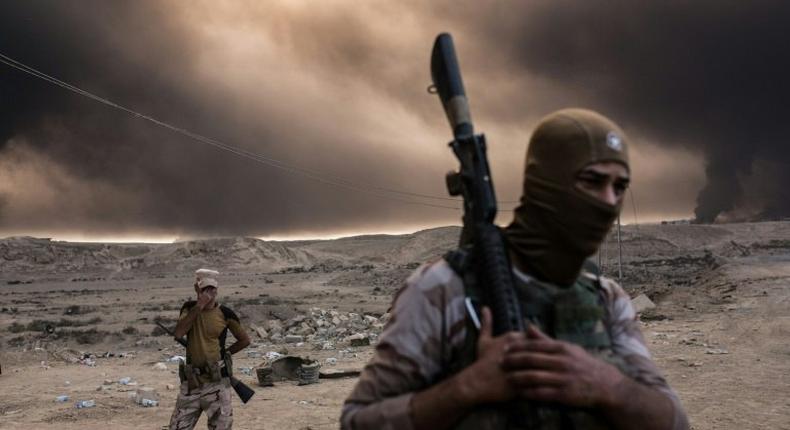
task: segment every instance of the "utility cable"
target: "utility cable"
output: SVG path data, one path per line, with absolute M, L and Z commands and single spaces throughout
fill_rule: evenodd
M 445 209 L 460 210 L 460 207 L 418 201 L 386 195 L 387 193 L 416 198 L 460 202 L 460 199 L 405 191 L 368 184 L 357 183 L 340 177 L 289 164 L 282 161 L 245 150 L 168 123 L 126 107 L 82 89 L 24 64 L 12 58 L 0 53 L 0 62 L 18 70 L 70 91 L 152 123 L 159 126 L 203 143 L 248 159 L 320 182 L 325 184 L 367 193 L 381 197 L 393 199 L 405 203 Z M 500 209 L 504 211 L 510 211 L 507 209 Z

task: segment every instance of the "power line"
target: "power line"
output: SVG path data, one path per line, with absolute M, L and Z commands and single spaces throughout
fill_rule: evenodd
M 0 53 L 0 62 L 18 70 L 93 100 L 150 122 L 154 124 L 203 143 L 253 161 L 283 170 L 289 173 L 299 175 L 325 184 L 367 193 L 380 197 L 393 199 L 405 203 L 445 209 L 460 210 L 460 207 L 424 202 L 391 195 L 386 193 L 415 198 L 457 202 L 461 199 L 405 191 L 368 184 L 358 183 L 347 179 L 306 168 L 286 163 L 282 161 L 245 150 L 168 123 L 148 115 L 136 111 L 89 92 L 24 64 L 12 58 Z

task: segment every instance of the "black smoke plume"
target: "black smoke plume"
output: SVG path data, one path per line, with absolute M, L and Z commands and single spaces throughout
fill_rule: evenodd
M 529 2 L 514 19 L 503 13 L 498 14 L 498 25 L 489 29 L 526 71 L 544 76 L 576 90 L 590 104 L 650 136 L 662 145 L 680 145 L 702 151 L 706 159 L 707 186 L 699 193 L 695 213 L 698 221 L 709 222 L 726 212 L 751 203 L 765 217 L 790 217 L 790 147 L 787 142 L 790 135 L 787 123 L 790 95 L 790 41 L 787 24 L 790 20 L 790 3 L 776 0 L 742 1 L 735 0 L 679 1 L 564 1 Z M 782 191 L 766 195 L 759 186 L 778 182 Z

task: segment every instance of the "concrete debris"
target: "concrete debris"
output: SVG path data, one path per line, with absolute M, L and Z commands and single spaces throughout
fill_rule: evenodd
M 286 335 L 284 339 L 286 344 L 287 343 L 298 343 L 303 342 L 303 337 L 300 335 Z
M 645 294 L 641 294 L 633 299 L 631 301 L 635 311 L 638 314 L 650 309 L 654 309 L 656 306 Z
M 153 369 L 155 370 L 164 371 L 168 370 L 167 366 L 165 363 L 161 363 L 161 362 L 153 365 Z
M 346 338 L 346 342 L 348 342 L 351 346 L 355 347 L 364 346 L 370 345 L 370 339 L 366 333 L 357 333 Z
M 390 316 L 389 314 L 385 314 L 380 317 L 376 315 L 351 312 L 346 313 L 335 310 L 326 310 L 318 308 L 311 308 L 307 313 L 298 315 L 286 320 L 271 319 L 265 322 L 266 329 L 257 330 L 260 327 L 251 326 L 261 339 L 269 341 L 274 344 L 282 343 L 299 344 L 303 342 L 310 344 L 317 350 L 333 350 L 339 341 L 348 341 L 351 336 L 362 334 L 360 338 L 355 341 L 355 346 L 369 345 L 378 338 Z
M 268 339 L 268 335 L 269 336 L 267 332 L 264 328 L 256 326 L 257 325 L 252 325 L 250 326 L 252 330 L 252 331 L 256 333 L 260 338 L 260 339 L 264 340 Z

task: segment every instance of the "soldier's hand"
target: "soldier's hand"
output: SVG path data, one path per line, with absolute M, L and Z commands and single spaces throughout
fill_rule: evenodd
M 514 388 L 508 380 L 508 376 L 503 367 L 503 360 L 508 351 L 513 345 L 523 343 L 525 338 L 524 333 L 512 332 L 495 337 L 492 336 L 492 316 L 489 308 L 485 307 L 482 310 L 482 321 L 477 346 L 477 358 L 475 362 L 459 373 L 459 389 L 470 404 L 479 404 L 505 401 L 512 398 L 517 394 Z
M 543 333 L 533 324 L 527 329 L 527 342 L 514 346 L 504 358 L 503 362 L 504 368 L 508 370 L 508 378 L 520 395 L 528 399 L 543 402 L 556 402 L 570 406 L 587 407 L 601 406 L 607 402 L 614 389 L 626 378 L 617 368 L 591 355 L 580 346 L 566 342 L 553 339 Z

